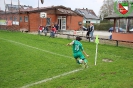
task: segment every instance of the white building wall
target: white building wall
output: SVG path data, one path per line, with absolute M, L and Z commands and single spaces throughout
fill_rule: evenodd
M 86 19 L 88 20 L 84 19 L 83 22 L 84 23 L 86 23 L 86 21 L 90 21 L 90 23 L 100 23 L 100 20 L 90 19 Z

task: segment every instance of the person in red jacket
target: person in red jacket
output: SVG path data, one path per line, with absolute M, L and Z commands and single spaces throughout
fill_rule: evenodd
M 39 26 L 38 30 L 38 34 L 40 34 L 43 30 L 43 26 Z
M 50 36 L 51 37 L 55 37 L 56 29 L 53 24 L 52 26 Z

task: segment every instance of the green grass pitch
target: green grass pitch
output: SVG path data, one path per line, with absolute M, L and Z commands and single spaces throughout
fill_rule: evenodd
M 65 45 L 73 40 L 68 39 L 58 38 L 51 38 L 43 36 L 28 34 L 27 33 L 15 32 L 0 30 L 0 88 L 20 88 L 24 86 L 38 82 L 42 80 L 57 76 L 78 69 L 82 69 L 82 67 L 76 63 L 72 56 L 72 47 L 70 47 Z M 97 64 L 96 66 L 94 65 L 95 51 L 96 44 L 83 41 L 81 41 L 83 45 L 84 49 L 90 56 L 91 57 L 87 58 L 89 67 L 85 69 L 66 75 L 38 84 L 31 86 L 27 87 L 30 88 L 132 88 L 133 86 L 133 49 L 123 47 L 119 47 L 108 45 L 99 44 L 98 47 L 98 55 Z M 107 62 L 101 61 L 106 58 L 112 60 L 112 62 Z

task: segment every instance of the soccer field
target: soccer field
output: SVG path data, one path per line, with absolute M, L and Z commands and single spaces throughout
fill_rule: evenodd
M 118 47 L 107 45 L 103 45 L 99 44 L 98 53 L 97 65 L 96 66 L 94 65 L 95 51 L 95 43 L 91 43 L 83 41 L 81 41 L 83 45 L 84 49 L 90 56 L 91 57 L 87 58 L 89 67 L 85 69 L 76 63 L 72 55 L 72 48 L 71 46 L 67 46 L 65 45 L 73 40 L 71 40 L 60 38 L 51 38 L 43 36 L 38 35 L 34 35 L 25 33 L 17 32 L 6 31 L 0 30 L 0 84 L 0 88 L 132 88 L 133 84 L 133 49 L 122 47 Z M 105 59 L 109 59 L 113 62 L 107 62 L 102 60 Z

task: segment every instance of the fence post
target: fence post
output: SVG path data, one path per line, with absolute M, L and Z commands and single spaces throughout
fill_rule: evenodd
M 90 41 L 90 36 L 89 38 L 89 43 Z
M 118 46 L 118 40 L 116 40 L 116 46 Z

